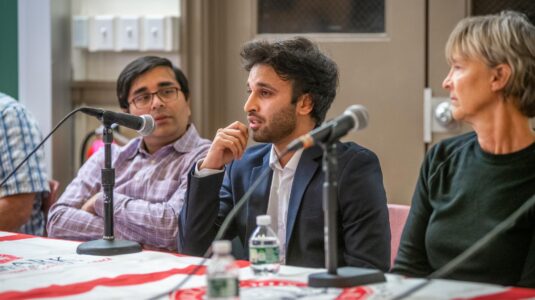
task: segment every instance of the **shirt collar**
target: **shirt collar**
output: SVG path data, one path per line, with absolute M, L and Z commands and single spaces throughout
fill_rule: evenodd
M 283 169 L 281 165 L 277 156 L 277 154 L 274 145 L 272 145 L 270 153 L 269 164 L 270 168 L 274 170 L 275 169 L 283 170 L 284 169 L 288 169 L 294 171 L 295 171 L 299 162 L 299 161 L 304 149 L 303 148 L 296 151 L 295 151 L 293 155 Z

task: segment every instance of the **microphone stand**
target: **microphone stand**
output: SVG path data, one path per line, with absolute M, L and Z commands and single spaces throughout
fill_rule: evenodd
M 102 239 L 90 241 L 80 244 L 77 248 L 77 254 L 83 254 L 107 256 L 134 253 L 142 251 L 139 243 L 131 241 L 121 240 L 115 240 L 114 233 L 113 210 L 113 191 L 115 183 L 115 171 L 112 167 L 112 161 L 111 146 L 113 139 L 113 131 L 111 121 L 107 119 L 105 113 L 101 120 L 104 126 L 103 135 L 103 139 L 105 150 L 105 158 L 104 167 L 101 172 L 101 181 L 104 199 L 104 234 Z
M 344 267 L 338 268 L 338 224 L 337 220 L 338 208 L 337 191 L 338 193 L 338 183 L 337 178 L 338 166 L 336 140 L 328 139 L 327 142 L 321 144 L 324 151 L 322 162 L 322 166 L 324 173 L 323 198 L 325 245 L 325 259 L 327 272 L 311 274 L 308 278 L 308 285 L 311 287 L 329 287 L 342 288 L 386 281 L 384 274 L 380 270 L 350 267 Z

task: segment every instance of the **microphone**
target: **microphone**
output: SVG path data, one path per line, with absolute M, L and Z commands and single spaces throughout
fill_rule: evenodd
M 307 148 L 312 146 L 319 142 L 324 142 L 337 139 L 347 134 L 351 129 L 355 128 L 356 131 L 366 128 L 368 124 L 368 113 L 366 108 L 361 105 L 352 105 L 346 109 L 342 115 L 328 122 L 291 142 L 287 147 L 287 151 L 294 151 L 303 148 Z
M 150 135 L 154 131 L 155 127 L 154 118 L 150 115 L 146 114 L 141 116 L 137 116 L 129 114 L 110 111 L 94 108 L 87 107 L 83 107 L 79 110 L 89 115 L 96 117 L 100 120 L 105 123 L 116 123 L 119 125 L 136 130 L 140 135 L 145 136 Z

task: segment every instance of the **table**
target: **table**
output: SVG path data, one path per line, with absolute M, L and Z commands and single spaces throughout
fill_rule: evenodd
M 59 240 L 0 231 L 0 299 L 54 298 L 69 299 L 148 299 L 171 289 L 179 283 L 183 277 L 200 263 L 201 258 L 163 252 L 151 251 L 107 257 L 75 254 L 79 242 Z M 388 273 L 386 283 L 342 289 L 314 289 L 306 286 L 308 275 L 323 270 L 283 266 L 279 275 L 271 278 L 258 278 L 253 275 L 247 261 L 238 261 L 240 268 L 240 294 L 242 299 L 253 299 L 257 300 L 282 298 L 319 299 L 390 299 L 422 281 L 421 279 L 410 279 Z M 446 280 L 433 280 L 433 282 L 407 299 L 518 299 L 535 298 L 535 290 Z M 182 289 L 160 299 L 202 299 L 205 291 L 205 276 L 203 267 L 198 274 L 193 276 Z

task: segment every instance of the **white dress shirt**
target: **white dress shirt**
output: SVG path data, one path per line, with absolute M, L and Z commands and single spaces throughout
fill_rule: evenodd
M 269 198 L 267 214 L 271 216 L 272 221 L 271 226 L 277 235 L 280 242 L 280 255 L 281 263 L 285 263 L 287 215 L 288 211 L 290 195 L 294 178 L 295 172 L 302 154 L 303 149 L 296 151 L 288 162 L 284 167 L 281 166 L 274 147 L 272 145 L 269 163 L 270 167 L 273 171 L 272 181 Z
M 267 214 L 271 216 L 271 227 L 277 235 L 280 242 L 280 253 L 281 263 L 285 264 L 286 242 L 286 237 L 287 217 L 290 195 L 294 178 L 295 172 L 302 154 L 303 148 L 295 152 L 284 168 L 281 166 L 273 145 L 270 153 L 269 165 L 273 172 L 269 198 Z M 193 176 L 204 177 L 222 172 L 225 170 L 207 169 L 198 169 L 202 162 L 202 160 L 198 160 Z

